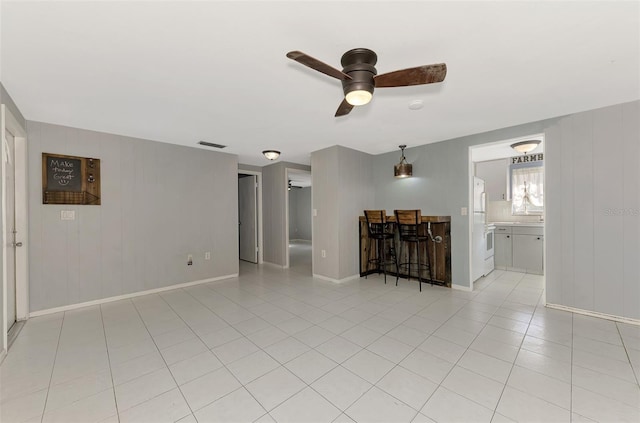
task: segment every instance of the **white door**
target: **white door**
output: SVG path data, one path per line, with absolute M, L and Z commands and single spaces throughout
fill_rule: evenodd
M 5 187 L 6 191 L 6 222 L 5 222 L 7 246 L 7 328 L 10 329 L 16 321 L 16 253 L 15 196 L 15 141 L 14 137 L 9 131 L 5 131 L 5 141 L 6 155 L 5 159 L 6 179 Z
M 239 217 L 239 259 L 254 263 L 258 263 L 257 254 L 257 179 L 256 175 L 248 175 L 240 177 L 238 181 Z

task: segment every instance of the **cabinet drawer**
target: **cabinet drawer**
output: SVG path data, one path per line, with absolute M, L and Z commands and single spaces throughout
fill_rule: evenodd
M 496 234 L 511 234 L 512 232 L 512 227 L 508 226 L 496 226 L 495 231 Z
M 512 232 L 515 236 L 516 234 L 521 235 L 531 235 L 542 236 L 544 233 L 544 229 L 543 227 L 521 226 L 515 226 L 512 228 Z

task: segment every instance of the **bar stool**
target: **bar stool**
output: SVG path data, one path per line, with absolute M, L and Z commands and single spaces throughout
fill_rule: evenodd
M 392 224 L 387 221 L 385 210 L 364 210 L 368 230 L 369 244 L 367 266 L 367 272 L 371 263 L 375 263 L 379 274 L 381 270 L 384 275 L 384 280 L 386 285 L 386 266 L 394 263 L 398 274 L 398 264 L 395 246 L 395 232 Z M 386 249 L 387 240 L 391 240 L 389 252 L 391 260 L 387 260 L 387 247 Z M 373 244 L 376 243 L 376 256 L 372 258 Z
M 429 235 L 420 233 L 421 217 L 421 210 L 394 210 L 400 243 L 400 255 L 402 258 L 402 252 L 405 244 L 408 248 L 407 261 L 398 265 L 400 267 L 404 266 L 408 267 L 408 280 L 410 280 L 411 274 L 411 264 L 417 264 L 418 268 L 418 276 L 420 291 L 422 284 L 421 269 L 428 269 L 429 275 L 429 281 L 433 287 L 433 278 L 428 243 Z M 426 254 L 427 263 L 422 263 L 421 260 L 420 248 L 421 242 L 424 246 Z M 412 246 L 416 246 L 416 251 L 417 263 L 412 263 L 411 258 Z M 399 276 L 399 272 L 396 279 L 396 287 L 397 285 Z

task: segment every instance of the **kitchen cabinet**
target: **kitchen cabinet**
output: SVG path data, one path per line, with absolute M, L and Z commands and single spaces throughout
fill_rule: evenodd
M 544 253 L 544 246 L 543 227 L 514 225 L 512 226 L 496 226 L 495 239 L 495 266 L 497 269 L 518 271 L 536 274 L 544 274 L 544 265 L 543 261 Z
M 509 163 L 508 159 L 498 159 L 500 160 L 495 160 L 480 162 L 476 162 L 475 167 L 475 176 L 485 180 L 485 188 L 487 201 L 502 201 L 508 199 L 508 189 L 508 175 Z
M 543 274 L 543 236 L 539 235 L 514 234 L 512 244 L 512 267 L 515 269 L 520 269 L 525 271 L 528 273 Z
M 497 229 L 494 236 L 495 246 L 495 252 L 494 256 L 495 264 L 495 268 L 505 270 L 512 266 L 512 237 L 510 227 L 508 233 L 504 232 L 498 232 Z

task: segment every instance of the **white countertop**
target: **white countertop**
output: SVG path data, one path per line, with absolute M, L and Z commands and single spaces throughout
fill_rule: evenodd
M 499 226 L 519 226 L 538 227 L 544 227 L 544 222 L 489 222 L 487 223 L 492 225 Z

